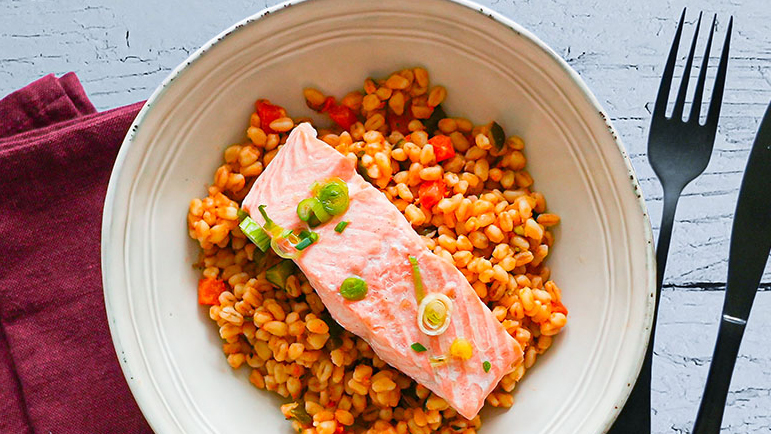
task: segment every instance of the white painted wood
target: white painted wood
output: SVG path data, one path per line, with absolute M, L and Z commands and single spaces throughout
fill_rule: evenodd
M 771 10 L 768 0 L 702 0 L 691 2 L 688 22 L 692 24 L 700 7 L 708 14 L 719 13 L 717 44 L 721 42 L 729 14 L 735 17 L 734 36 L 724 105 L 714 154 L 706 173 L 686 188 L 677 214 L 656 347 L 653 405 L 655 433 L 687 432 L 692 424 L 713 346 L 725 279 L 731 220 L 748 149 L 762 114 L 771 97 Z M 101 110 L 145 99 L 169 71 L 218 31 L 276 1 L 223 0 L 218 2 L 173 0 L 165 3 L 146 0 L 114 2 L 107 0 L 63 0 L 58 1 L 0 0 L 0 97 L 47 73 L 77 72 L 94 104 Z M 642 185 L 656 230 L 661 209 L 661 190 L 645 156 L 649 116 L 669 45 L 684 1 L 650 0 L 646 1 L 486 0 L 480 2 L 515 19 L 547 42 L 582 75 L 611 116 L 626 145 Z M 771 433 L 771 348 L 767 338 L 771 332 L 771 291 L 760 292 L 735 372 L 723 433 Z M 771 268 L 767 268 L 764 288 L 771 287 Z M 686 29 L 683 46 L 690 40 L 691 25 Z M 710 71 L 713 76 L 717 60 L 714 56 Z

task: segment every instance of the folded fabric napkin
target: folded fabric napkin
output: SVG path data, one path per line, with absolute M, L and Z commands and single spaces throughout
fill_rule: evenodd
M 121 142 L 142 103 L 98 113 L 89 100 L 74 73 L 59 78 L 49 75 L 0 100 L 0 280 L 0 433 L 136 433 L 151 432 L 131 395 L 117 361 L 106 320 L 100 270 L 100 231 L 103 202 L 110 173 Z

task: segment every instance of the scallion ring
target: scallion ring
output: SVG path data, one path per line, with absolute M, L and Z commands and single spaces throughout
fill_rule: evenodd
M 283 244 L 288 244 L 289 242 L 288 238 L 278 237 L 273 237 L 270 244 L 275 253 L 279 256 L 285 259 L 295 259 L 299 257 L 300 251 L 291 246 L 286 246 Z
M 264 231 L 262 227 L 249 216 L 245 216 L 243 220 L 238 224 L 243 234 L 258 247 L 262 252 L 266 251 L 270 244 L 270 236 Z
M 296 212 L 300 220 L 308 223 L 313 215 L 312 204 L 315 200 L 317 202 L 318 200 L 314 198 L 308 198 L 299 202 L 297 208 Z
M 314 215 L 320 224 L 325 223 L 330 220 L 331 220 L 332 216 L 326 210 L 322 203 L 318 199 L 314 198 L 312 202 L 310 202 L 311 209 Z M 314 226 L 310 224 L 310 220 L 309 219 L 309 224 L 312 228 Z
M 321 186 L 316 193 L 316 197 L 321 203 L 326 211 L 332 215 L 338 215 L 343 213 L 347 210 L 349 203 L 348 187 L 346 183 L 339 178 L 333 178 Z
M 436 336 L 445 332 L 450 325 L 453 306 L 452 300 L 447 296 L 441 293 L 430 293 L 425 296 L 418 307 L 418 325 L 420 330 L 427 335 L 432 336 Z
M 363 279 L 357 276 L 352 276 L 345 279 L 342 283 L 339 290 L 340 293 L 346 300 L 355 301 L 363 299 L 366 295 L 368 291 L 368 285 Z

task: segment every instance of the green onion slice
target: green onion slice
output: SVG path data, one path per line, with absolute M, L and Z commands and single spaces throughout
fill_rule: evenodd
M 346 221 L 341 221 L 334 227 L 335 232 L 340 233 L 342 233 L 347 226 L 350 222 Z
M 270 236 L 265 232 L 261 226 L 250 217 L 247 216 L 239 223 L 239 227 L 246 237 L 250 240 L 264 253 L 270 245 L 271 241 Z
M 418 307 L 418 325 L 420 330 L 427 335 L 432 336 L 436 336 L 445 332 L 450 325 L 453 306 L 452 300 L 444 294 L 440 293 L 432 293 L 425 296 Z
M 309 188 L 311 192 L 315 197 L 322 185 L 320 182 L 316 181 L 314 181 Z
M 319 226 L 321 223 L 319 219 L 317 218 L 315 214 L 311 214 L 311 216 L 307 223 L 308 223 L 309 227 L 313 228 Z
M 326 211 L 332 215 L 338 215 L 344 213 L 347 209 L 349 204 L 348 187 L 346 183 L 339 178 L 332 178 L 318 189 L 316 196 Z M 317 215 L 318 218 L 323 221 L 321 217 Z
M 268 232 L 275 237 L 279 236 L 284 231 L 280 226 L 275 224 L 268 216 L 266 210 L 265 212 L 266 205 L 261 205 L 257 207 L 259 211 L 265 221 L 264 230 Z
M 301 251 L 317 241 L 319 237 L 318 233 L 312 231 L 304 230 L 299 234 L 300 242 L 295 245 L 296 249 Z
M 415 288 L 416 298 L 418 303 L 421 303 L 424 297 L 424 291 L 423 284 L 417 260 L 414 256 L 409 256 L 409 260 L 411 264 L 412 268 L 413 280 Z
M 352 301 L 362 300 L 366 295 L 368 290 L 367 283 L 361 278 L 357 276 L 352 276 L 345 279 L 342 283 L 339 290 L 340 294 L 346 299 Z
M 436 356 L 432 356 L 428 359 L 432 367 L 436 367 L 440 366 L 444 364 L 448 361 L 448 357 L 445 355 L 440 355 Z
M 427 351 L 427 348 L 421 344 L 416 342 L 411 345 L 411 347 L 414 351 L 419 353 Z
M 295 248 L 287 238 L 279 237 L 275 237 L 270 240 L 270 245 L 276 254 L 281 257 L 285 259 L 295 259 L 299 257 L 300 251 Z
M 295 244 L 299 243 L 301 239 L 302 238 L 297 236 L 299 235 L 294 234 L 292 230 L 285 230 L 281 233 L 280 238 L 286 238 L 290 243 Z
M 295 249 L 299 250 L 297 251 L 302 251 L 313 243 L 311 239 L 309 238 L 305 238 L 295 245 Z
M 240 208 L 239 208 L 237 212 L 238 219 L 239 223 L 242 221 L 247 217 L 249 217 L 249 214 L 244 210 Z
M 327 211 L 323 205 L 319 200 L 314 198 L 314 201 L 310 205 L 314 215 L 320 224 L 328 222 L 333 217 Z
M 287 279 L 295 270 L 295 266 L 292 261 L 284 260 L 266 270 L 266 280 L 282 289 L 285 289 Z
M 315 198 L 308 198 L 299 202 L 297 208 L 297 214 L 300 220 L 305 222 L 309 222 L 311 218 L 314 214 L 313 215 L 312 203 L 319 201 Z
M 484 361 L 483 364 L 483 368 L 486 373 L 490 371 L 491 367 L 491 363 L 488 361 Z

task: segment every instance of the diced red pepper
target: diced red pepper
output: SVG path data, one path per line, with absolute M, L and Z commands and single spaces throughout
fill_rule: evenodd
M 419 200 L 422 205 L 431 210 L 446 194 L 446 187 L 443 180 L 436 180 L 434 181 L 425 181 L 421 183 L 418 190 Z
M 271 104 L 269 100 L 261 99 L 256 101 L 255 105 L 256 111 L 260 119 L 261 128 L 268 134 L 274 133 L 276 132 L 269 127 L 270 123 L 279 118 L 286 116 L 286 110 L 282 107 Z
M 336 103 L 336 99 L 332 96 L 328 96 L 324 101 L 318 110 L 321 113 L 325 113 L 329 111 L 329 110 L 337 105 Z
M 562 301 L 553 301 L 552 313 L 553 312 L 558 312 L 562 313 L 567 316 L 568 315 L 568 311 L 566 307 L 560 302 Z
M 227 289 L 224 281 L 216 278 L 205 278 L 199 280 L 198 293 L 198 302 L 202 305 L 219 305 L 219 295 Z
M 354 123 L 358 121 L 356 114 L 352 109 L 344 105 L 338 105 L 334 97 L 329 96 L 325 100 L 321 107 L 319 108 L 319 112 L 328 114 L 332 120 L 344 130 L 349 130 Z
M 328 113 L 331 119 L 344 130 L 349 130 L 353 124 L 357 122 L 358 119 L 354 111 L 348 107 L 343 105 L 338 105 L 328 110 Z
M 408 126 L 409 123 L 412 118 L 409 113 L 409 111 L 405 108 L 403 115 L 397 115 L 389 109 L 387 113 L 387 119 L 391 131 L 398 131 L 403 134 L 406 135 L 410 133 Z
M 432 145 L 434 150 L 437 163 L 451 158 L 455 156 L 455 151 L 450 137 L 443 135 L 437 135 L 428 140 L 428 143 Z

